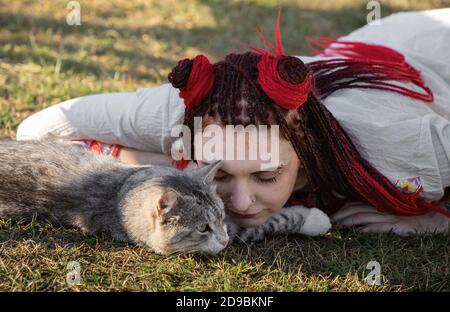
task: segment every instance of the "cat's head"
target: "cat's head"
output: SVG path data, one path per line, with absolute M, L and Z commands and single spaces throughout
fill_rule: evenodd
M 175 170 L 170 173 L 142 184 L 134 195 L 134 200 L 139 206 L 127 211 L 127 224 L 133 239 L 147 245 L 160 254 L 185 253 L 201 253 L 216 254 L 225 248 L 229 240 L 225 219 L 225 212 L 223 202 L 216 193 L 215 186 L 212 182 L 221 162 L 216 162 L 202 168 L 186 172 Z

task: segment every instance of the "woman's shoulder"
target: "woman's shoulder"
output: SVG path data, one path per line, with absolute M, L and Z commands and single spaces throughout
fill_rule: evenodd
M 119 92 L 88 95 L 72 99 L 55 104 L 26 118 L 19 126 L 17 133 L 17 139 L 38 139 L 48 134 L 52 134 L 62 138 L 75 139 L 88 139 L 108 143 L 123 145 L 145 151 L 169 153 L 172 140 L 171 135 L 171 129 L 182 121 L 184 114 L 184 105 L 178 94 L 178 90 L 167 83 L 156 87 L 139 88 L 133 92 Z
M 134 126 L 136 130 L 141 136 L 142 141 L 151 142 L 157 137 L 159 140 L 160 151 L 165 154 L 170 154 L 172 144 L 178 137 L 178 133 L 174 134 L 177 126 L 183 123 L 185 108 L 183 101 L 179 96 L 179 90 L 175 88 L 168 82 L 155 88 L 139 88 L 136 92 L 136 100 L 137 100 L 134 117 L 135 121 Z

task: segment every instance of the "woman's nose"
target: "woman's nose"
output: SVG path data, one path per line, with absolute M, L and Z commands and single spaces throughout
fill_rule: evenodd
M 241 187 L 236 187 L 230 197 L 231 202 L 234 210 L 238 212 L 243 212 L 248 210 L 254 202 L 253 197 L 253 195 L 243 186 L 239 186 Z

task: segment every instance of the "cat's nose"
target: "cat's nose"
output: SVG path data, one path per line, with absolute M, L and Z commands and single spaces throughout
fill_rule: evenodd
M 221 239 L 223 240 L 219 240 L 219 243 L 224 247 L 226 247 L 229 241 L 229 239 Z

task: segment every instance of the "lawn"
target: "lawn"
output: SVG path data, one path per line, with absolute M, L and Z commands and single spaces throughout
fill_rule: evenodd
M 249 245 L 236 245 L 215 257 L 189 256 L 158 257 L 144 248 L 115 243 L 106 238 L 81 235 L 74 230 L 58 229 L 44 223 L 14 223 L 0 219 L 0 291 L 36 291 L 61 290 L 90 291 L 127 290 L 168 291 L 179 290 L 212 291 L 280 290 L 291 291 L 409 291 L 413 290 L 450 291 L 450 236 L 403 238 L 387 235 L 362 235 L 353 230 L 335 230 L 321 238 L 283 237 Z M 276 12 L 277 0 L 233 1 L 192 0 L 180 1 L 81 0 L 81 26 L 70 26 L 66 24 L 67 1 L 14 1 L 0 0 L 0 138 L 14 137 L 18 123 L 29 115 L 48 106 L 70 98 L 102 92 L 132 91 L 140 87 L 152 87 L 166 82 L 167 74 L 179 59 L 204 52 L 214 61 L 233 51 L 243 51 L 239 41 L 260 45 L 256 31 L 258 25 L 271 39 Z M 309 0 L 283 1 L 282 35 L 285 53 L 297 55 L 310 54 L 303 40 L 306 34 L 333 36 L 343 35 L 366 24 L 366 1 L 336 0 L 308 1 Z M 436 8 L 450 6 L 450 1 L 408 1 L 381 1 L 382 17 L 397 11 Z M 67 264 L 72 261 L 80 263 L 81 285 L 71 286 L 67 283 Z M 370 271 L 366 266 L 371 260 L 380 263 L 381 285 L 368 285 L 366 278 Z

